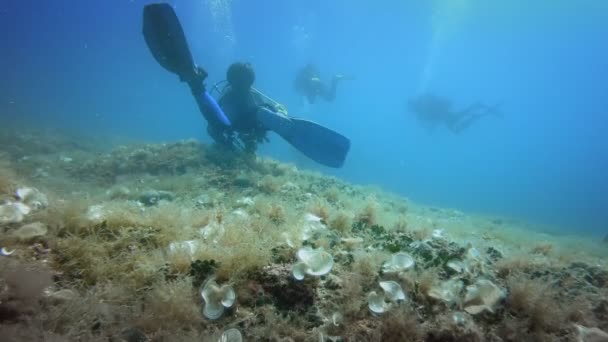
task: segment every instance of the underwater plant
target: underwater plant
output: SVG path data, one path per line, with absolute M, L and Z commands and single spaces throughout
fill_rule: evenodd
M 214 261 L 216 260 L 196 260 L 190 264 L 189 274 L 192 278 L 193 286 L 199 288 L 205 281 L 205 280 L 210 278 L 215 271 L 220 265 Z
M 342 212 L 338 212 L 331 217 L 327 225 L 332 229 L 344 235 L 350 233 L 352 225 L 352 219 L 350 215 L 345 212 L 340 211 Z
M 13 193 L 16 187 L 17 179 L 15 171 L 13 170 L 9 161 L 9 156 L 5 152 L 0 152 L 0 196 L 8 194 Z M 1 201 L 2 197 L 0 197 Z
M 553 250 L 554 248 L 553 244 L 545 242 L 543 243 L 539 243 L 534 246 L 531 250 L 531 254 L 538 254 L 546 256 L 550 254 Z
M 380 328 L 380 340 L 384 342 L 423 341 L 425 330 L 417 321 L 415 312 L 403 310 L 396 310 L 390 312 L 382 318 L 382 324 Z
M 46 225 L 40 222 L 34 222 L 22 226 L 13 232 L 12 235 L 18 239 L 24 241 L 33 239 L 47 234 L 48 229 Z
M 145 305 L 141 308 L 142 312 L 137 315 L 136 325 L 146 331 L 171 330 L 175 331 L 180 330 L 189 330 L 200 325 L 203 321 L 202 313 L 189 277 L 166 281 L 166 280 L 155 283 L 151 290 L 146 293 L 144 303 Z
M 334 186 L 331 187 L 325 191 L 324 196 L 326 200 L 330 203 L 334 204 L 338 202 L 340 194 L 340 191 Z
M 320 218 L 321 222 L 329 222 L 330 213 L 330 209 L 328 205 L 322 201 L 317 201 L 309 208 L 309 213 L 319 218 Z
M 276 204 L 272 204 L 269 209 L 268 214 L 270 221 L 278 225 L 284 223 L 286 220 L 286 216 L 285 211 L 281 205 Z
M 268 195 L 272 195 L 280 191 L 281 187 L 281 185 L 278 179 L 277 178 L 270 175 L 266 175 L 262 177 L 262 178 L 257 184 L 258 189 L 263 193 Z
M 528 341 L 587 340 L 606 336 L 608 311 L 607 294 L 608 274 L 602 252 L 577 249 L 548 233 L 530 237 L 530 244 L 520 244 L 520 238 L 506 239 L 514 228 L 505 220 L 498 229 L 486 219 L 439 208 L 429 209 L 376 190 L 373 198 L 369 191 L 313 172 L 294 170 L 278 163 L 258 159 L 255 164 L 231 163 L 236 169 L 224 169 L 188 154 L 207 146 L 188 143 L 171 146 L 154 145 L 124 146 L 109 154 L 59 152 L 14 163 L 27 179 L 8 183 L 6 193 L 0 193 L 0 207 L 15 210 L 26 207 L 31 211 L 21 216 L 21 222 L 1 223 L 5 246 L 0 265 L 0 331 L 14 340 L 79 340 L 238 341 L 245 340 L 308 341 Z M 26 277 L 14 277 L 3 269 L 13 262 L 35 271 Z M 51 268 L 38 284 L 35 272 L 44 265 Z M 265 195 L 258 181 L 267 175 L 271 190 Z M 17 292 L 36 287 L 29 300 Z M 73 177 L 84 169 L 93 172 L 93 177 Z M 34 189 L 42 189 L 48 201 L 36 197 Z M 100 184 L 100 177 L 113 182 Z
M 365 226 L 374 226 L 377 222 L 377 218 L 378 204 L 374 198 L 370 198 L 365 205 L 360 211 L 357 215 L 355 221 Z

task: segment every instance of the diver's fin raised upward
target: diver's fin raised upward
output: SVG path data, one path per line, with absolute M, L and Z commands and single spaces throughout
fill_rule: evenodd
M 203 82 L 207 75 L 203 69 L 195 66 L 185 35 L 180 22 L 172 7 L 165 3 L 145 5 L 143 12 L 143 34 L 148 47 L 157 62 L 167 70 L 178 75 L 181 81 L 188 83 L 202 114 L 208 121 L 225 126 L 231 126 L 230 121 L 216 101 L 205 89 Z
M 338 168 L 342 167 L 350 148 L 350 140 L 344 136 L 330 129 L 313 122 L 302 119 L 289 117 L 280 113 L 276 113 L 265 108 L 260 108 L 257 113 L 257 119 L 268 129 L 275 132 L 306 156 L 323 165 L 334 168 Z
M 169 4 L 163 3 L 146 5 L 143 12 L 143 32 L 146 43 L 157 62 L 167 70 L 178 75 L 182 81 L 187 81 L 195 77 L 195 66 L 193 60 L 182 26 L 173 9 Z

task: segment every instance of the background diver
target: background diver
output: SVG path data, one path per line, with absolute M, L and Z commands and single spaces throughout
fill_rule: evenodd
M 248 63 L 233 63 L 227 71 L 227 83 L 217 101 L 207 90 L 204 83 L 208 73 L 194 63 L 183 29 L 171 5 L 164 3 L 145 5 L 143 13 L 143 34 L 147 45 L 154 58 L 162 67 L 178 76 L 181 81 L 187 83 L 198 106 L 208 125 L 207 130 L 210 136 L 219 144 L 232 147 L 239 147 L 248 152 L 254 152 L 259 142 L 265 141 L 267 132 L 272 131 L 280 136 L 303 154 L 320 164 L 330 167 L 338 168 L 342 166 L 350 148 L 350 140 L 337 132 L 313 122 L 287 115 L 285 108 L 275 101 L 253 88 L 255 73 Z
M 353 80 L 355 77 L 338 74 L 334 75 L 329 86 L 325 85 L 321 80 L 318 68 L 313 64 L 308 64 L 299 70 L 294 81 L 294 86 L 297 92 L 307 98 L 309 103 L 314 103 L 317 96 L 319 96 L 330 103 L 335 99 L 338 82 L 342 80 Z
M 408 104 L 409 110 L 415 114 L 418 120 L 431 130 L 444 123 L 448 129 L 454 133 L 459 133 L 464 130 L 483 117 L 488 116 L 493 116 L 502 117 L 503 115 L 498 104 L 492 106 L 477 102 L 470 105 L 460 110 L 455 110 L 451 101 L 447 98 L 432 94 L 424 94 L 410 100 Z

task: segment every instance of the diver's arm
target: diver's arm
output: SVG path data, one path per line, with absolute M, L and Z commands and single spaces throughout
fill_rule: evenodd
M 216 124 L 208 123 L 207 128 L 207 132 L 210 137 L 219 145 L 233 149 L 238 148 L 237 142 L 234 136 L 234 132 L 227 128 Z
M 257 108 L 256 110 L 262 107 L 266 108 L 274 112 L 281 113 L 285 115 L 289 115 L 288 114 L 287 108 L 282 104 L 276 101 L 265 95 L 258 90 L 253 88 L 252 96 L 253 102 Z
M 207 126 L 207 132 L 212 139 L 217 143 L 220 144 L 224 144 L 226 141 L 223 130 L 219 127 L 215 125 L 209 123 Z

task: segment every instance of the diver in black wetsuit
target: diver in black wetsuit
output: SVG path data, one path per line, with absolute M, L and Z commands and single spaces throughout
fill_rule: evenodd
M 256 113 L 260 107 L 265 107 L 273 111 L 284 111 L 281 106 L 266 100 L 261 94 L 252 87 L 255 80 L 255 72 L 249 63 L 233 63 L 228 69 L 226 78 L 228 85 L 223 91 L 218 101 L 220 106 L 232 124 L 228 127 L 224 125 L 216 124 L 212 121 L 208 121 L 208 125 L 207 129 L 209 134 L 215 141 L 221 145 L 232 148 L 242 143 L 241 148 L 248 153 L 254 153 L 257 148 L 257 144 L 268 141 L 266 136 L 267 131 L 260 123 L 257 119 Z
M 447 98 L 432 94 L 423 94 L 409 101 L 409 110 L 415 114 L 419 121 L 425 125 L 430 131 L 441 124 L 445 124 L 449 130 L 455 133 L 460 133 L 484 116 L 492 116 L 502 117 L 502 113 L 498 105 L 491 106 L 478 102 L 474 103 L 463 109 L 459 110 L 454 110 L 451 101 Z
M 299 70 L 299 71 L 294 82 L 295 90 L 302 95 L 306 96 L 310 104 L 315 102 L 317 95 L 329 102 L 333 101 L 335 99 L 337 86 L 338 82 L 342 80 L 350 80 L 355 79 L 351 76 L 339 75 L 334 75 L 334 76 L 329 87 L 322 83 L 318 69 L 314 64 L 309 64 Z
M 266 131 L 272 131 L 309 158 L 327 167 L 338 168 L 342 167 L 350 148 L 350 139 L 326 127 L 304 119 L 288 116 L 286 108 L 254 88 L 255 73 L 249 64 L 235 63 L 227 70 L 227 86 L 220 92 L 219 103 L 207 90 L 204 83 L 207 75 L 204 69 L 194 63 L 182 26 L 172 6 L 166 3 L 146 4 L 143 13 L 143 24 L 142 31 L 147 45 L 154 58 L 163 68 L 179 77 L 180 81 L 188 84 L 199 109 L 207 122 L 207 129 L 211 137 L 218 143 L 231 149 L 242 149 L 248 152 L 254 152 L 259 142 L 266 141 Z M 212 88 L 219 90 L 217 84 Z

